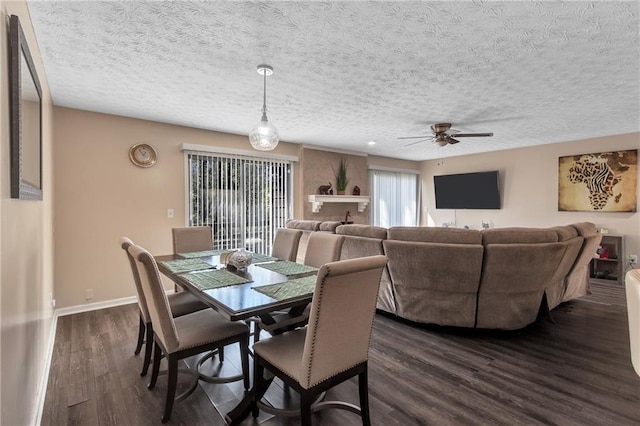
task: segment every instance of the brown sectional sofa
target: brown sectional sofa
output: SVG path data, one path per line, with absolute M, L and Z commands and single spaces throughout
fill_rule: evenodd
M 480 231 L 449 228 L 419 227 L 393 227 L 389 229 L 365 225 L 316 224 L 312 221 L 292 221 L 291 227 L 312 231 L 334 232 L 345 236 L 341 260 L 384 253 L 389 259 L 381 280 L 377 308 L 381 310 L 415 322 L 454 326 L 493 329 L 518 329 L 534 322 L 541 310 L 552 309 L 561 303 L 588 294 L 588 265 L 601 239 L 594 224 L 588 222 L 549 228 L 497 228 Z

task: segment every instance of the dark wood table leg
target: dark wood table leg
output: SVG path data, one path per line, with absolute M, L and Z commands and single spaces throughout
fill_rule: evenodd
M 274 377 L 269 378 L 264 378 L 262 389 L 256 389 L 255 386 L 245 393 L 243 398 L 238 405 L 225 415 L 225 420 L 228 425 L 236 425 L 242 422 L 245 418 L 251 414 L 252 404 L 255 397 L 258 400 L 262 398 L 266 392 Z

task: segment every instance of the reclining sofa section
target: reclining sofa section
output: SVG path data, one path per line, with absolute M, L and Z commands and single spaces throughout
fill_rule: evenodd
M 552 309 L 561 303 L 589 294 L 589 263 L 602 237 L 597 231 L 595 225 L 587 222 L 549 228 L 496 228 L 482 231 L 450 228 L 422 227 L 393 227 L 389 229 L 367 225 L 340 225 L 336 222 L 320 222 L 299 220 L 287 222 L 287 227 L 305 230 L 307 240 L 310 232 L 334 232 L 345 236 L 340 259 L 347 259 L 382 254 L 389 258 L 382 275 L 377 305 L 378 309 L 415 322 L 452 326 L 497 329 L 518 329 L 534 323 L 541 309 Z M 302 240 L 298 256 L 304 258 L 305 245 Z

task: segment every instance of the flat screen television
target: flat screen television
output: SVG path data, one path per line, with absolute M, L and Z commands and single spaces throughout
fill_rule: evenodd
M 436 207 L 438 209 L 501 209 L 501 202 L 499 188 L 499 176 L 498 171 L 483 172 L 447 175 L 434 176 L 434 184 Z

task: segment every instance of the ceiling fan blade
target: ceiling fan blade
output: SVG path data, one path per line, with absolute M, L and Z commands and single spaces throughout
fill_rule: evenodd
M 422 135 L 424 136 L 420 136 L 404 137 L 399 137 L 396 139 L 411 139 L 430 138 L 434 136 L 432 135 Z
M 491 132 L 487 132 L 489 133 L 459 133 L 455 134 L 455 137 L 489 137 L 493 136 L 493 133 Z
M 420 143 L 428 141 L 431 138 L 426 138 L 428 139 L 424 139 L 414 142 L 404 145 L 406 147 L 412 146 Z
M 453 138 L 449 137 L 448 136 L 447 141 L 450 144 L 455 144 L 459 143 L 459 141 Z

